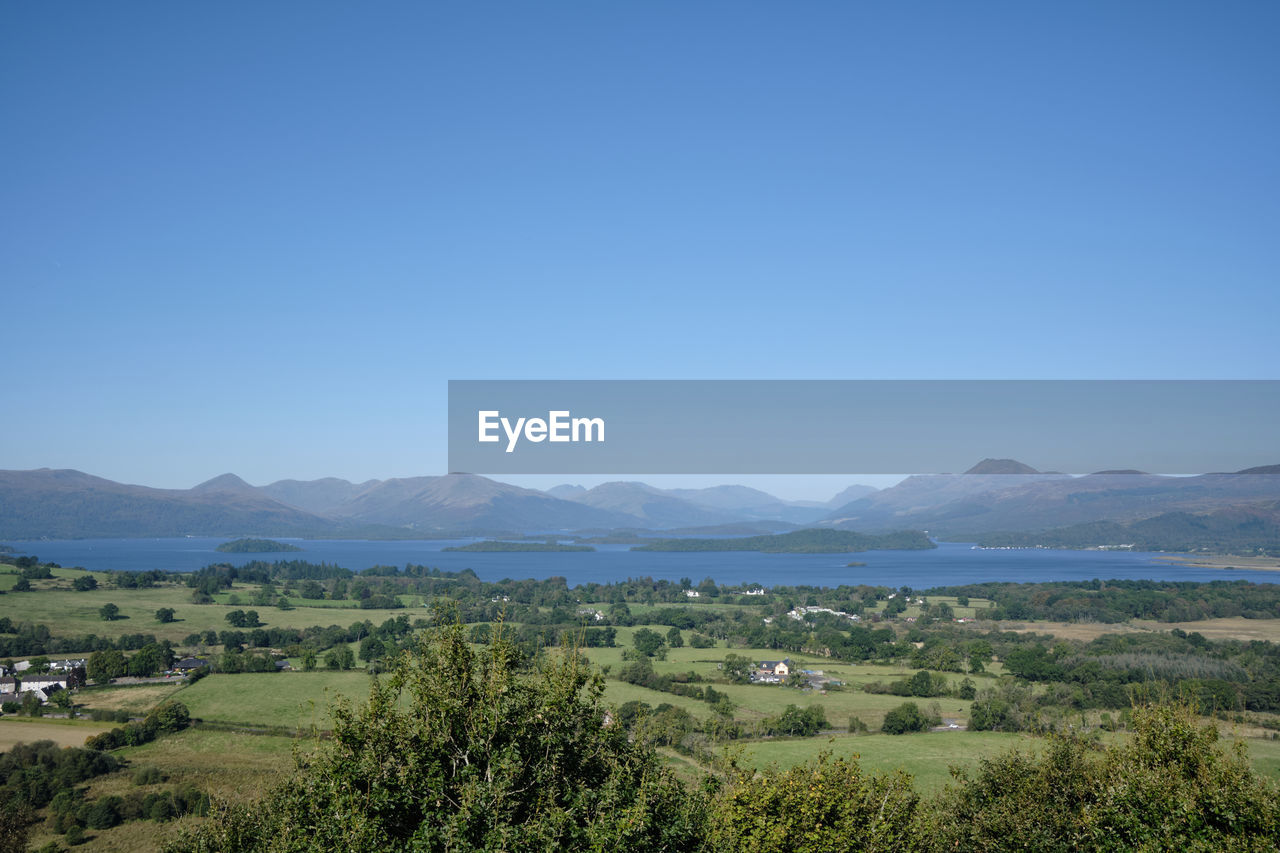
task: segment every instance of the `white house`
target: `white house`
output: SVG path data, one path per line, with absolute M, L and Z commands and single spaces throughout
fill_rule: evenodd
M 22 679 L 19 690 L 20 693 L 42 691 L 47 695 L 57 691 L 66 689 L 66 679 L 49 676 L 39 676 L 35 677 Z

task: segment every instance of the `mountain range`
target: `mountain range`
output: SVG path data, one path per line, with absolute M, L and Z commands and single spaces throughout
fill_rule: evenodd
M 606 483 L 591 490 L 560 486 L 549 493 L 462 473 L 352 483 L 342 479 L 282 480 L 257 488 L 234 474 L 224 474 L 185 490 L 124 484 L 72 470 L 41 469 L 24 471 L 0 471 L 0 539 L 157 537 L 191 535 L 403 538 L 579 530 L 650 529 L 702 527 L 763 521 L 774 530 L 792 529 L 794 522 L 813 522 L 830 511 L 830 506 L 783 501 L 758 490 L 733 485 L 706 489 L 661 490 L 639 483 Z M 870 491 L 870 487 L 853 487 L 854 493 Z
M 1257 506 L 1280 500 L 1280 466 L 1267 466 L 1231 473 L 1213 473 L 1196 476 L 1164 476 L 1129 470 L 1104 471 L 1082 476 L 1037 471 L 1012 460 L 986 460 L 965 473 L 912 476 L 891 487 L 843 505 L 821 522 L 837 528 L 870 532 L 905 529 L 926 529 L 935 537 L 966 541 L 979 534 L 1015 531 L 1041 531 L 1096 522 L 1110 522 L 1122 525 L 1172 512 L 1204 514 L 1229 508 Z
M 877 533 L 906 529 L 927 530 L 934 537 L 964 540 L 993 533 L 1040 532 L 1103 523 L 1123 526 L 1105 529 L 1117 537 L 1124 526 L 1173 512 L 1199 516 L 1234 510 L 1204 523 L 1218 531 L 1225 519 L 1267 517 L 1280 496 L 1280 465 L 1227 474 L 1174 477 L 1131 471 L 1108 471 L 1082 476 L 1040 471 L 1014 460 L 987 459 L 962 474 L 918 475 L 883 490 L 854 485 L 827 502 L 786 501 L 747 486 L 727 485 L 701 489 L 662 489 L 638 482 L 610 482 L 589 489 L 565 484 L 543 492 L 464 473 L 355 482 L 340 479 L 284 480 L 258 487 L 228 473 L 187 489 L 161 489 L 119 483 L 73 470 L 0 471 L 0 539 L 256 535 L 349 538 L 421 538 L 562 531 L 659 530 L 694 528 L 764 532 L 794 529 L 798 525 Z

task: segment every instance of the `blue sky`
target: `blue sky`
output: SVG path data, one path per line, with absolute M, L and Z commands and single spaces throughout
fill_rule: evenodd
M 227 470 L 254 482 L 333 475 L 356 480 L 441 472 L 445 464 L 445 390 L 449 378 L 1275 378 L 1280 358 L 1280 53 L 1274 49 L 1280 9 L 1275 3 L 749 3 L 345 4 L 318 2 L 204 5 L 155 3 L 6 4 L 0 11 L 0 311 L 5 319 L 0 468 L 72 467 L 120 480 L 183 488 Z

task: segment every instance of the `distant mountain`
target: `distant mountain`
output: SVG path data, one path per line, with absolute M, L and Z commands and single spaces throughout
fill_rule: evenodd
M 617 514 L 630 517 L 630 524 L 653 528 L 665 528 L 679 526 L 712 525 L 742 520 L 743 516 L 736 513 L 715 509 L 674 496 L 670 493 L 639 482 L 619 482 L 604 483 L 570 498 L 576 503 Z
M 278 501 L 321 515 L 325 515 L 335 511 L 353 499 L 361 492 L 376 485 L 380 481 L 372 480 L 359 484 L 354 484 L 345 480 L 336 478 L 325 478 L 317 480 L 304 481 L 289 479 L 277 481 L 266 486 L 260 487 L 260 491 Z
M 821 504 L 813 502 L 785 501 L 759 489 L 738 485 L 723 485 L 699 489 L 674 489 L 662 490 L 666 494 L 697 505 L 733 514 L 743 520 L 777 520 L 800 524 L 810 523 L 822 517 L 826 508 Z
M 166 490 L 119 483 L 72 470 L 39 469 L 28 471 L 0 471 L 0 537 L 9 539 L 178 536 L 183 535 L 234 536 L 244 534 L 284 536 L 316 535 L 332 528 L 332 522 L 271 499 L 229 474 L 188 490 Z
M 42 469 L 34 471 L 0 471 L 0 539 L 208 535 L 212 536 L 412 538 L 460 534 L 495 536 L 533 532 L 630 529 L 649 531 L 700 528 L 778 531 L 793 525 L 815 526 L 811 516 L 826 509 L 801 506 L 744 486 L 664 490 L 641 483 L 606 483 L 592 489 L 557 487 L 557 496 L 468 474 L 374 480 L 357 484 L 334 478 L 311 481 L 283 480 L 258 489 L 233 474 L 224 474 L 189 489 L 159 489 L 118 483 L 76 471 Z M 1010 460 L 986 460 L 966 473 L 916 476 L 845 503 L 816 524 L 823 527 L 864 532 L 927 530 L 934 536 L 958 538 L 995 532 L 1044 531 L 1098 522 L 1128 525 L 1168 513 L 1207 514 L 1234 507 L 1280 501 L 1280 465 L 1235 473 L 1180 477 L 1105 472 L 1079 477 L 1040 472 Z
M 1132 472 L 1102 472 L 1081 477 L 1053 474 L 976 474 L 916 476 L 861 500 L 843 506 L 823 522 L 841 529 L 886 530 L 908 527 L 926 529 L 934 536 L 957 537 L 1000 531 L 1037 531 L 1102 521 L 1126 524 L 1170 512 L 1203 513 L 1238 505 L 1280 499 L 1280 475 L 1255 473 L 1209 474 L 1192 477 L 1171 477 Z
M 913 475 L 894 486 L 880 490 L 839 507 L 824 518 L 824 522 L 841 528 L 865 530 L 896 529 L 903 526 L 932 528 L 914 519 L 974 496 L 1046 480 L 1070 479 L 1068 475 L 1042 473 L 1013 460 L 985 460 L 962 474 Z M 1023 470 L 1027 473 L 997 473 L 1002 470 Z M 996 473 L 987 473 L 994 468 Z
M 583 494 L 588 490 L 580 485 L 562 484 L 547 490 L 547 493 L 554 497 L 571 500 Z
M 333 512 L 335 517 L 358 522 L 392 525 L 418 531 L 525 531 L 564 530 L 588 527 L 614 527 L 634 524 L 635 518 L 626 514 L 559 499 L 537 490 L 521 488 L 475 475 L 460 474 L 392 479 L 375 483 Z
M 190 491 L 196 493 L 225 492 L 244 495 L 249 494 L 258 494 L 258 490 L 236 475 L 231 473 L 226 473 L 194 486 Z
M 1185 552 L 1201 550 L 1242 554 L 1280 554 L 1280 502 L 1228 507 L 1208 513 L 1170 512 L 1127 524 L 1105 521 L 1089 522 L 1042 532 L 1006 533 L 989 534 L 979 538 L 978 544 L 990 547 L 1042 547 L 1065 548 L 1128 547 L 1136 550 Z
M 870 496 L 879 490 L 874 487 L 860 484 L 854 484 L 845 489 L 826 502 L 826 505 L 831 508 L 838 508 L 857 500 Z
M 1030 466 L 1012 459 L 993 459 L 987 458 L 975 465 L 964 473 L 968 475 L 988 474 L 1003 475 L 1033 475 L 1042 473 Z

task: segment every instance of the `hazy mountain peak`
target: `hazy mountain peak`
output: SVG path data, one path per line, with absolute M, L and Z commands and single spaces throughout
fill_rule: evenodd
M 1010 459 L 995 459 L 987 458 L 978 463 L 963 473 L 971 475 L 978 475 L 1039 474 L 1039 471 L 1023 463 Z
M 580 485 L 574 484 L 561 484 L 545 490 L 547 494 L 560 499 L 573 500 L 587 492 L 586 488 Z
M 831 507 L 841 507 L 856 500 L 866 497 L 878 491 L 876 487 L 860 484 L 854 484 L 841 491 L 825 503 Z
M 217 491 L 227 491 L 232 492 L 255 491 L 254 487 L 233 473 L 225 473 L 193 487 L 192 491 L 198 492 Z

